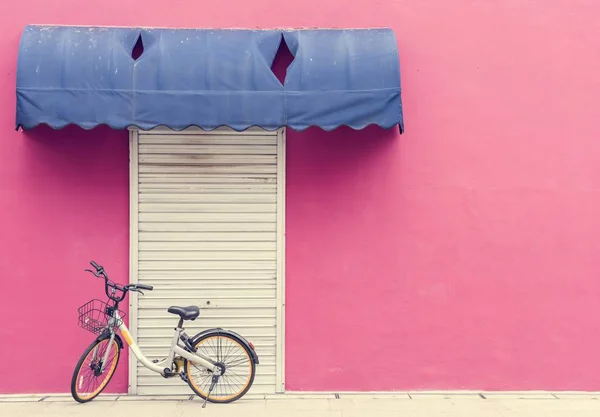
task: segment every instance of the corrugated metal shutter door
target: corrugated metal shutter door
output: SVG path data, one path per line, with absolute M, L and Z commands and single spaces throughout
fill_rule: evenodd
M 138 282 L 153 285 L 155 290 L 137 298 L 137 336 L 138 345 L 151 360 L 166 356 L 177 318 L 166 311 L 170 305 L 198 305 L 201 309 L 200 318 L 193 322 L 186 322 L 186 331 L 190 336 L 205 328 L 216 327 L 229 328 L 248 338 L 255 345 L 261 361 L 251 393 L 276 393 L 277 277 L 277 185 L 278 133 L 265 131 L 241 133 L 220 131 L 211 133 L 138 133 Z M 165 379 L 137 364 L 137 394 L 189 394 L 191 389 L 179 378 Z

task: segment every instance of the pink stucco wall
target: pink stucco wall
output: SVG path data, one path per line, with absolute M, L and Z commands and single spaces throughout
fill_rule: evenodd
M 501 1 L 454 0 L 382 1 L 172 1 L 93 0 L 84 7 L 76 0 L 11 0 L 0 5 L 0 295 L 0 392 L 68 392 L 72 368 L 91 337 L 76 326 L 76 306 L 101 293 L 101 287 L 83 272 L 89 259 L 102 260 L 117 281 L 128 280 L 128 164 L 127 133 L 101 128 L 87 133 L 73 127 L 57 133 L 45 128 L 26 134 L 14 132 L 15 68 L 18 39 L 26 23 L 195 27 L 393 27 L 399 42 L 407 132 L 402 136 L 375 128 L 360 131 L 288 133 L 286 382 L 288 390 L 507 389 L 600 390 L 597 354 L 600 350 L 600 123 L 600 44 L 600 2 L 579 0 Z M 111 386 L 111 391 L 127 391 L 125 360 Z

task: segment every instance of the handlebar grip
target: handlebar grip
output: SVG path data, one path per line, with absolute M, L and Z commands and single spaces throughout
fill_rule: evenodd
M 144 290 L 149 290 L 149 291 L 153 290 L 153 286 L 141 284 L 138 284 L 136 285 L 137 289 Z
M 98 265 L 98 264 L 93 261 L 90 262 L 90 263 L 94 268 L 98 270 L 102 268 Z

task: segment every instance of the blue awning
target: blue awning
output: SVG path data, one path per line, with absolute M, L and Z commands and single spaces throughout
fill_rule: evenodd
M 118 129 L 135 126 L 145 130 L 164 125 L 177 131 L 194 125 L 208 131 L 225 125 L 240 132 L 255 125 L 271 131 L 286 126 L 299 131 L 314 125 L 329 131 L 345 124 L 357 130 L 373 124 L 388 128 L 398 125 L 403 132 L 399 61 L 395 36 L 390 29 L 321 30 L 234 30 L 43 26 L 32 25 L 25 28 L 20 43 L 17 71 L 17 128 L 31 129 L 42 123 L 58 129 L 73 123 L 87 130 L 103 124 Z M 270 68 L 281 43 L 285 42 L 294 56 L 283 86 Z M 143 52 L 139 58 L 131 55 L 135 45 L 142 40 Z

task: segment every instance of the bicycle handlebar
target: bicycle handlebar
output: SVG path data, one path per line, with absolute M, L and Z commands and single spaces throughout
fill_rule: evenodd
M 147 290 L 153 290 L 153 286 L 141 284 L 137 284 L 135 285 L 138 289 Z
M 91 273 L 97 277 L 103 277 L 105 281 L 105 292 L 109 299 L 113 300 L 116 304 L 117 303 L 121 302 L 125 297 L 128 291 L 134 291 L 139 292 L 143 294 L 142 290 L 153 290 L 153 286 L 141 284 L 137 284 L 122 286 L 111 281 L 107 275 L 103 267 L 99 265 L 96 262 L 92 261 L 90 263 L 96 270 L 96 272 L 86 269 L 86 271 Z M 115 295 L 117 290 L 121 292 L 121 296 Z M 108 290 L 112 287 L 112 291 Z
M 149 290 L 149 291 L 153 290 L 153 286 L 141 284 L 132 284 L 134 285 L 129 285 L 125 287 L 127 290 L 132 291 L 138 292 L 144 295 L 143 291 L 140 290 Z

